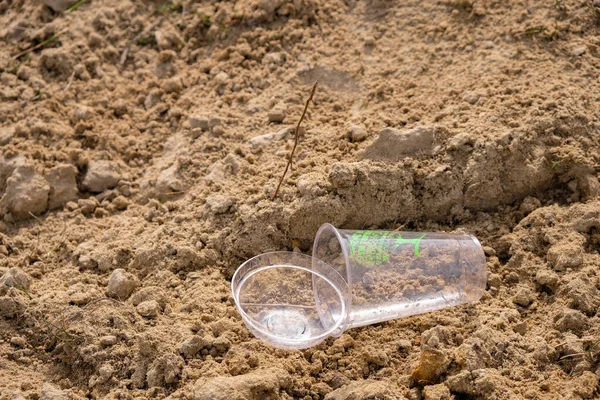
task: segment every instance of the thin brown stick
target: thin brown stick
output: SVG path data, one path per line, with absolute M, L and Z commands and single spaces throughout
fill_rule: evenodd
M 294 144 L 289 157 L 288 162 L 282 175 L 275 191 L 273 195 L 271 200 L 274 200 L 277 196 L 281 186 L 288 171 L 293 161 L 293 156 L 299 140 L 299 129 L 302 122 L 306 114 L 309 104 L 312 100 L 317 87 L 318 81 L 315 82 L 311 90 L 310 95 L 306 102 L 304 107 L 303 112 L 296 126 L 295 131 L 295 139 Z

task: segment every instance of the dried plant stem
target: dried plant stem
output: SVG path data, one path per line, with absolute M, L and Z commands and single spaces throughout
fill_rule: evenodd
M 280 179 L 276 189 L 272 197 L 272 201 L 277 197 L 278 193 L 286 175 L 292 164 L 293 160 L 293 156 L 299 141 L 299 129 L 302 122 L 306 114 L 309 105 L 312 100 L 317 87 L 318 81 L 316 81 L 313 86 L 311 90 L 310 94 L 306 102 L 301 116 L 296 126 L 295 131 L 295 139 L 294 144 L 284 171 Z

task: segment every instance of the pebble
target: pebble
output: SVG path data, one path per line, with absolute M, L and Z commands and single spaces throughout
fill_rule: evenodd
M 118 166 L 113 161 L 99 160 L 88 162 L 87 171 L 83 180 L 82 184 L 85 189 L 95 193 L 99 193 L 116 186 L 121 177 Z
M 523 307 L 527 307 L 533 302 L 534 298 L 533 294 L 531 290 L 527 288 L 520 288 L 517 292 L 513 297 L 512 301 L 516 304 Z
M 406 157 L 421 153 L 426 154 L 431 154 L 435 143 L 436 137 L 445 133 L 446 129 L 440 126 L 419 126 L 412 129 L 401 131 L 394 128 L 386 128 L 379 132 L 378 136 L 374 142 L 365 149 L 361 156 L 362 159 L 398 161 Z
M 5 295 L 8 291 L 12 287 L 25 290 L 29 290 L 32 278 L 19 267 L 11 267 L 0 279 L 0 295 Z
M 113 207 L 118 210 L 123 210 L 127 208 L 129 204 L 129 201 L 125 196 L 121 195 L 115 198 L 112 202 Z
M 577 47 L 572 50 L 571 53 L 574 56 L 581 56 L 586 53 L 587 49 L 585 46 L 579 46 L 581 47 Z
M 123 269 L 115 269 L 112 273 L 109 279 L 107 292 L 109 297 L 115 298 L 119 300 L 125 300 L 129 298 L 132 293 L 137 287 L 139 283 L 137 279 L 131 274 L 127 272 Z
M 268 133 L 251 138 L 248 142 L 254 147 L 264 147 L 271 143 L 271 142 L 279 140 L 283 140 L 287 137 L 294 132 L 294 128 L 290 127 L 287 127 L 277 132 Z
M 42 387 L 41 395 L 38 400 L 68 400 L 69 398 L 66 393 L 55 386 L 49 383 L 44 383 Z
M 183 88 L 183 85 L 180 77 L 174 77 L 164 81 L 161 87 L 167 93 L 176 93 L 180 92 Z
M 116 344 L 117 342 L 117 337 L 113 335 L 105 335 L 107 336 L 102 336 L 99 340 L 100 344 L 104 346 L 111 346 Z
M 158 315 L 160 310 L 160 306 L 156 300 L 147 300 L 149 301 L 144 301 L 137 305 L 136 309 L 139 314 L 144 317 L 149 318 L 154 318 Z
M 269 122 L 277 123 L 281 123 L 284 121 L 286 114 L 285 110 L 281 109 L 274 109 L 270 111 L 269 110 L 268 117 Z
M 466 92 L 462 94 L 462 99 L 469 103 L 469 104 L 474 105 L 479 101 L 480 97 L 479 95 L 473 92 Z
M 366 130 L 364 126 L 352 124 L 348 128 L 347 132 L 346 133 L 346 137 L 352 141 L 353 142 L 357 142 L 362 141 L 367 138 L 368 135 Z
M 500 288 L 502 284 L 502 279 L 500 275 L 496 274 L 489 274 L 488 279 L 488 285 L 491 287 Z
M 215 214 L 221 214 L 225 213 L 233 206 L 234 202 L 232 198 L 224 195 L 218 194 L 210 196 L 206 199 L 206 203 L 211 212 Z
M 48 205 L 48 198 L 50 191 L 50 186 L 44 177 L 37 173 L 32 165 L 25 165 L 15 168 L 11 175 L 6 181 L 6 188 L 4 194 L 0 200 L 0 216 L 4 210 L 10 213 L 15 220 L 27 219 L 32 214 L 38 214 L 45 211 Z
M 93 197 L 91 197 L 87 199 L 79 199 L 77 204 L 81 210 L 81 212 L 85 215 L 89 215 L 94 212 L 94 211 L 99 204 L 97 200 Z
M 410 340 L 405 339 L 401 339 L 398 343 L 397 347 L 399 352 L 403 353 L 407 353 L 412 349 L 412 345 L 410 341 Z
M 51 187 L 48 200 L 48 209 L 54 209 L 59 208 L 69 202 L 77 200 L 78 196 L 78 191 L 76 179 L 78 173 L 77 168 L 69 164 L 61 164 L 46 171 L 44 175 Z
M 222 124 L 222 122 L 220 118 L 218 117 L 213 117 L 209 119 L 208 123 L 208 127 L 210 128 L 214 128 Z
M 209 129 L 209 118 L 205 116 L 197 115 L 192 115 L 188 117 L 189 124 L 191 129 L 200 129 L 205 131 Z
M 20 337 L 16 336 L 18 337 L 13 337 L 10 339 L 10 343 L 15 346 L 22 347 L 20 348 L 25 348 L 27 344 L 26 340 L 21 337 Z

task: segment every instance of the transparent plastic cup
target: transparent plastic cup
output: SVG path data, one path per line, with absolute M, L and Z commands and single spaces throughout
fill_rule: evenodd
M 329 224 L 323 224 L 316 236 L 311 257 L 297 253 L 281 252 L 262 254 L 247 261 L 238 268 L 232 280 L 233 297 L 245 323 L 255 336 L 273 346 L 286 349 L 300 349 L 314 346 L 330 336 L 336 337 L 349 328 L 367 325 L 432 311 L 478 300 L 486 288 L 486 260 L 479 241 L 471 235 L 463 234 L 339 230 Z

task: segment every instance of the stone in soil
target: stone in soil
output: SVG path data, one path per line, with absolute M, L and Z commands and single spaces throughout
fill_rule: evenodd
M 69 164 L 61 164 L 50 169 L 45 172 L 45 177 L 50 185 L 50 190 L 49 194 L 48 207 L 50 209 L 60 208 L 70 201 L 76 201 L 78 197 L 78 192 L 76 180 L 77 173 L 77 169 L 73 166 Z
M 82 183 L 83 188 L 95 193 L 99 193 L 116 186 L 121 177 L 118 166 L 114 162 L 103 160 L 98 160 L 96 161 L 90 161 L 88 165 L 86 173 Z
M 435 143 L 443 136 L 445 136 L 447 132 L 445 128 L 438 126 L 419 126 L 409 130 L 401 131 L 394 128 L 386 128 L 381 131 L 373 143 L 365 149 L 361 156 L 364 159 L 390 161 L 398 161 L 406 157 L 421 154 L 431 154 Z
M 18 220 L 29 218 L 31 214 L 38 214 L 43 212 L 47 209 L 50 190 L 50 186 L 46 180 L 39 174 L 35 171 L 34 167 L 30 165 L 22 166 L 16 168 L 6 182 L 6 189 L 4 194 L 0 200 L 0 215 L 10 213 L 14 219 Z
M 287 371 L 277 368 L 269 368 L 242 375 L 227 377 L 220 376 L 212 378 L 201 378 L 194 387 L 191 394 L 191 400 L 246 400 L 262 398 L 266 399 L 268 398 L 275 399 L 280 397 L 280 391 L 290 387 L 292 380 Z
M 133 292 L 137 287 L 139 283 L 137 279 L 131 274 L 122 269 L 115 269 L 112 273 L 109 279 L 107 291 L 108 296 L 120 300 L 124 300 L 128 299 Z

